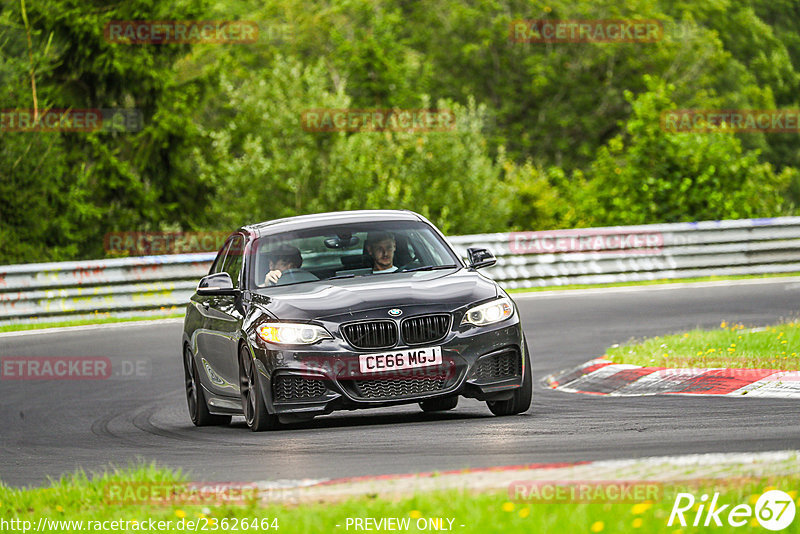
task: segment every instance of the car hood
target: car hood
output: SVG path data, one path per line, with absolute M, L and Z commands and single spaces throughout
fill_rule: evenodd
M 493 298 L 498 295 L 498 286 L 492 281 L 475 272 L 460 269 L 455 272 L 449 271 L 435 271 L 378 275 L 331 281 L 311 282 L 259 290 L 259 304 L 270 313 L 281 320 L 307 320 L 358 315 L 362 312 L 379 308 L 409 308 L 420 306 L 454 309 L 476 302 Z

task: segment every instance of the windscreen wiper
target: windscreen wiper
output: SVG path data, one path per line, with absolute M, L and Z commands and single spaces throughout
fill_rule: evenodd
M 449 269 L 458 267 L 454 263 L 449 265 L 437 265 L 439 266 L 431 265 L 423 266 L 404 270 L 403 272 L 427 271 L 432 270 Z

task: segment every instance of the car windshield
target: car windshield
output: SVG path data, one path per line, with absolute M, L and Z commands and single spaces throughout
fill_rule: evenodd
M 369 276 L 383 276 L 404 272 L 461 267 L 461 262 L 439 235 L 426 223 L 414 221 L 376 221 L 365 223 L 325 226 L 264 236 L 258 239 L 252 249 L 250 276 L 253 287 L 270 287 L 313 282 L 323 280 Z

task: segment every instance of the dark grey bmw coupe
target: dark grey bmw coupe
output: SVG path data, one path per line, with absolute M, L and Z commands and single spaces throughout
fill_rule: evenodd
M 453 250 L 441 232 L 421 215 L 408 211 L 377 210 L 328 213 L 294 217 L 245 226 L 230 235 L 187 306 L 182 345 L 186 392 L 190 417 L 196 426 L 227 424 L 233 415 L 243 415 L 250 429 L 258 431 L 340 410 L 418 403 L 424 412 L 454 409 L 460 396 L 480 399 L 497 415 L 517 414 L 529 410 L 532 394 L 530 357 L 516 306 L 500 286 L 476 271 L 495 263 L 495 257 L 485 249 L 470 247 L 466 264 Z

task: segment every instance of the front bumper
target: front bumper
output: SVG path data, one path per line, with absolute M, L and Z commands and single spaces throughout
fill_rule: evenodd
M 510 398 L 514 391 L 521 386 L 527 358 L 521 327 L 516 315 L 507 321 L 486 327 L 457 327 L 452 329 L 443 340 L 423 346 L 440 346 L 442 350 L 442 365 L 385 373 L 360 373 L 358 355 L 413 348 L 401 345 L 387 350 L 357 351 L 340 338 L 323 341 L 303 350 L 277 348 L 257 339 L 250 340 L 256 363 L 262 378 L 260 382 L 264 400 L 269 411 L 287 419 L 302 419 L 330 413 L 336 410 L 349 410 L 414 403 L 429 399 L 457 395 L 484 400 L 504 400 Z

